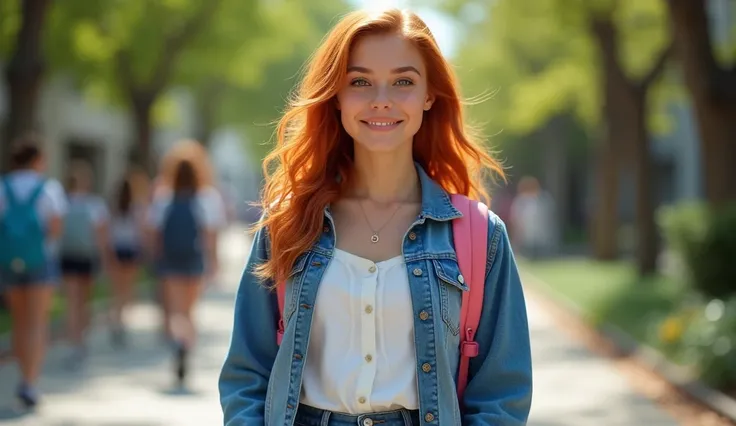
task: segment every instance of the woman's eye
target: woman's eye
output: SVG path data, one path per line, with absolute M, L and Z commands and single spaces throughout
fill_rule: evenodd
M 395 84 L 399 86 L 408 86 L 413 85 L 413 81 L 409 79 L 399 79 Z
M 360 78 L 359 78 L 351 81 L 351 85 L 354 86 L 368 86 L 369 84 L 367 80 Z

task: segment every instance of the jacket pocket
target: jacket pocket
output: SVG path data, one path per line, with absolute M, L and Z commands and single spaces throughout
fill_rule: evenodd
M 462 297 L 463 292 L 468 290 L 460 271 L 457 261 L 450 259 L 436 259 L 432 261 L 438 283 L 441 307 L 441 316 L 449 331 L 454 335 L 459 335 L 459 327 Z

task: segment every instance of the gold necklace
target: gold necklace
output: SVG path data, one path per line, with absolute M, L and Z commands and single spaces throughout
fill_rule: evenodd
M 382 229 L 390 222 L 401 207 L 401 204 L 399 204 L 387 221 L 377 230 L 374 230 L 367 215 L 363 206 L 362 202 L 358 202 L 360 207 L 367 224 L 373 233 L 370 239 L 372 244 L 378 243 L 380 239 L 379 234 Z

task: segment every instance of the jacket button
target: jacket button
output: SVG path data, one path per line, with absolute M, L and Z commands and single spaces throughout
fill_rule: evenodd
M 371 418 L 367 418 L 363 420 L 362 425 L 365 426 L 374 426 L 374 422 Z
M 429 314 L 425 311 L 421 311 L 419 314 L 419 318 L 424 321 L 428 319 L 429 318 Z
M 464 279 L 463 275 L 458 275 L 458 277 L 457 278 L 460 284 L 464 284 Z
M 432 422 L 435 418 L 433 414 L 431 413 L 427 413 L 425 416 L 425 421 L 428 422 Z
M 422 369 L 425 373 L 429 373 L 431 370 L 431 365 L 429 363 L 425 363 L 422 365 Z
M 417 268 L 416 267 L 413 271 L 413 275 L 416 276 L 421 276 L 423 272 L 422 271 L 421 269 Z
M 411 232 L 408 237 L 412 241 L 416 240 L 417 237 L 416 234 L 417 233 Z

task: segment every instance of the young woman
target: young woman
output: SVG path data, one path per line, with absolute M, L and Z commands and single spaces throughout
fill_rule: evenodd
M 71 164 L 67 187 L 68 211 L 65 218 L 64 229 L 60 242 L 61 270 L 63 278 L 66 301 L 67 336 L 72 346 L 72 352 L 68 359 L 68 367 L 73 368 L 80 367 L 86 357 L 85 338 L 91 319 L 91 303 L 94 281 L 102 263 L 108 260 L 104 257 L 108 252 L 108 228 L 109 216 L 105 201 L 99 196 L 92 193 L 93 173 L 89 164 L 83 161 L 76 161 Z
M 63 228 L 63 219 L 66 209 L 66 199 L 63 188 L 58 181 L 46 178 L 44 174 L 46 165 L 40 142 L 32 137 L 25 137 L 16 143 L 11 154 L 13 170 L 1 179 L 0 192 L 0 283 L 5 294 L 12 320 L 12 349 L 20 368 L 21 382 L 17 389 L 17 397 L 28 409 L 33 407 L 39 402 L 39 394 L 35 385 L 41 372 L 46 350 L 51 302 L 58 279 L 58 260 L 56 256 L 55 243 Z
M 195 342 L 196 332 L 193 320 L 193 311 L 200 294 L 204 277 L 209 268 L 216 267 L 214 243 L 217 219 L 216 211 L 202 192 L 205 188 L 192 161 L 183 158 L 175 165 L 172 184 L 170 191 L 161 191 L 155 195 L 150 209 L 149 225 L 153 231 L 155 252 L 166 303 L 169 311 L 168 321 L 172 339 L 175 345 L 176 376 L 181 386 L 187 375 L 187 358 Z
M 210 236 L 212 240 L 211 248 L 213 252 L 210 261 L 214 262 L 206 268 L 208 274 L 207 278 L 213 278 L 217 269 L 217 241 L 218 233 L 226 225 L 226 214 L 223 201 L 219 193 L 215 188 L 214 175 L 208 152 L 200 142 L 192 140 L 183 140 L 178 142 L 167 151 L 163 157 L 159 168 L 159 172 L 152 186 L 151 199 L 155 200 L 168 199 L 171 195 L 177 171 L 183 161 L 189 162 L 195 169 L 198 181 L 197 197 L 206 209 L 208 222 L 213 232 Z M 167 298 L 167 294 L 164 290 L 164 277 L 161 273 L 161 264 L 154 253 L 153 260 L 154 268 L 158 282 L 158 298 L 161 308 L 165 335 L 168 339 L 172 338 L 170 311 L 170 304 Z M 157 241 L 149 241 L 146 243 L 155 245 Z
M 114 201 L 110 227 L 112 258 L 110 272 L 112 283 L 113 302 L 112 317 L 112 343 L 117 346 L 125 346 L 126 340 L 124 314 L 127 307 L 133 300 L 144 247 L 142 240 L 144 221 L 143 209 L 138 205 L 134 192 L 134 186 L 132 176 L 126 176 L 119 185 Z
M 462 215 L 451 203 L 449 193 L 484 196 L 480 172 L 485 169 L 501 174 L 501 168 L 465 130 L 456 79 L 426 25 L 412 12 L 392 10 L 376 15 L 355 11 L 342 19 L 315 53 L 294 101 L 279 124 L 277 149 L 267 157 L 267 179 L 263 198 L 264 216 L 258 227 L 237 296 L 231 346 L 222 369 L 219 386 L 225 424 L 308 425 L 525 425 L 531 402 L 532 382 L 529 335 L 523 292 L 504 224 L 490 213 L 483 308 L 477 333 L 478 355 L 470 361 L 469 380 L 461 401 L 455 391 L 459 361 L 459 324 L 462 293 L 466 290 L 453 244 L 452 221 Z M 286 285 L 283 341 L 277 345 L 278 300 L 272 287 Z

